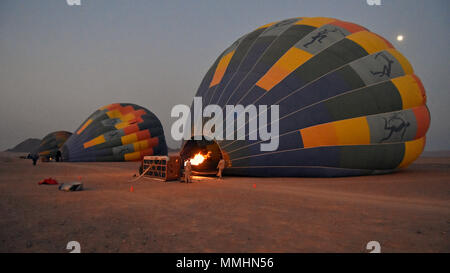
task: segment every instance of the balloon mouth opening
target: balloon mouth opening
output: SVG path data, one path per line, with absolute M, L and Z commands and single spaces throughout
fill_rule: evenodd
M 220 148 L 216 141 L 212 140 L 207 140 L 202 136 L 202 140 L 195 140 L 193 139 L 186 141 L 180 153 L 181 158 L 184 166 L 188 160 L 191 163 L 193 174 L 200 175 L 215 175 L 217 172 L 217 166 L 219 162 L 222 158 L 222 153 Z
M 40 156 L 40 161 L 43 162 L 50 162 L 52 159 L 52 157 L 48 156 Z

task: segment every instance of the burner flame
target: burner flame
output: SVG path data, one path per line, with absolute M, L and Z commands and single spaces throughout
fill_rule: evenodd
M 191 165 L 196 166 L 202 164 L 206 159 L 210 157 L 211 152 L 210 151 L 205 155 L 204 155 L 200 152 L 194 155 L 194 157 L 190 159 Z M 185 164 L 186 166 L 186 163 Z

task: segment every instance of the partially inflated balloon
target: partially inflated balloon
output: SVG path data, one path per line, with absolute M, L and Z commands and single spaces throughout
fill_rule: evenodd
M 38 148 L 38 153 L 39 155 L 43 160 L 52 158 L 56 157 L 58 151 L 72 134 L 72 133 L 65 131 L 58 131 L 50 133 L 43 138 Z
M 143 156 L 150 155 L 163 155 L 167 154 L 167 148 L 165 140 L 163 128 L 158 118 L 153 113 L 146 109 L 137 105 L 122 103 L 115 103 L 101 108 L 90 115 L 68 140 L 61 149 L 64 161 L 132 161 L 141 160 Z
M 269 105 L 279 105 L 279 148 L 274 151 L 260 151 L 260 140 L 248 140 L 249 128 L 246 124 L 246 140 L 225 140 L 217 142 L 227 163 L 226 173 L 237 175 L 264 176 L 336 176 L 359 175 L 389 172 L 409 165 L 422 153 L 430 120 L 424 88 L 407 59 L 385 39 L 358 25 L 331 18 L 294 18 L 265 25 L 240 38 L 222 53 L 206 74 L 196 94 L 203 99 L 203 105 L 218 104 L 225 110 L 225 105 Z

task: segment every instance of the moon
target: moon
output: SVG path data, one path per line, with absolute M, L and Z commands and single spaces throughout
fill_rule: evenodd
M 397 41 L 401 42 L 402 40 L 403 42 L 404 36 L 402 35 L 398 35 L 397 37 Z

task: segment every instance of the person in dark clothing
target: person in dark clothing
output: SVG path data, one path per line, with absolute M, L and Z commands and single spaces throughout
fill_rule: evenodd
M 33 165 L 36 165 L 37 161 L 39 157 L 38 154 L 34 154 L 31 156 L 32 162 L 33 160 Z
M 61 158 L 61 152 L 58 150 L 55 157 L 57 163 L 58 162 L 59 162 Z

